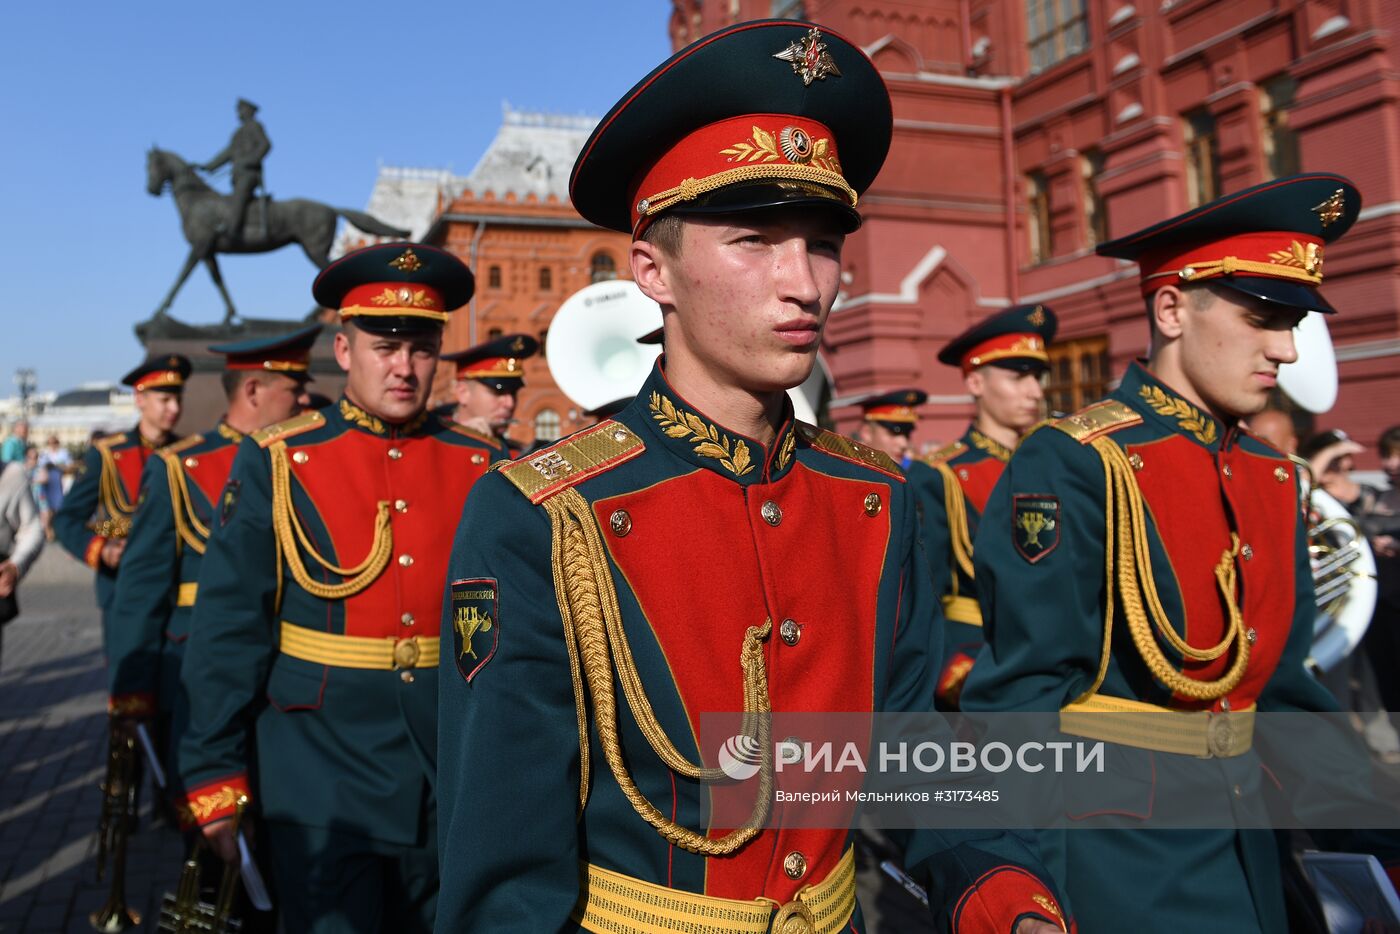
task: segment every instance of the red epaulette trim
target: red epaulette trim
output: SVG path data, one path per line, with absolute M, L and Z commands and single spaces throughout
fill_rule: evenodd
M 185 802 L 177 807 L 181 822 L 201 826 L 234 816 L 240 798 L 251 802 L 252 796 L 246 773 L 239 773 L 234 775 L 212 781 L 188 790 L 185 794 Z
M 156 715 L 156 696 L 150 692 L 132 692 L 109 696 L 108 709 L 109 715 L 115 717 L 131 717 L 142 718 Z
M 1039 878 L 1019 866 L 1004 865 L 989 871 L 975 881 L 959 900 L 952 914 L 952 931 L 956 934 L 1004 934 L 1015 929 L 1020 920 L 1032 917 L 1060 926 L 1063 931 L 1073 930 L 1053 894 Z
M 84 562 L 91 568 L 95 570 L 99 569 L 100 565 L 101 552 L 107 541 L 106 537 L 98 536 L 94 536 L 89 540 L 84 553 Z

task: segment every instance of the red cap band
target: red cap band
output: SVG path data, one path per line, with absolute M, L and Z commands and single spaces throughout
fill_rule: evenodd
M 1266 231 L 1241 234 L 1204 244 L 1198 244 L 1183 252 L 1178 246 L 1144 253 L 1138 261 L 1141 272 L 1141 290 L 1146 296 L 1175 279 L 1176 284 L 1194 282 L 1236 274 L 1293 281 L 1316 285 L 1322 281 L 1323 241 L 1319 238 L 1293 232 Z
M 972 347 L 962 358 L 961 366 L 964 376 L 980 366 L 1004 359 L 1030 359 L 1048 363 L 1049 358 L 1044 339 L 1038 333 L 1013 333 L 999 335 Z
M 159 370 L 147 373 L 137 379 L 134 384 L 133 388 L 138 391 L 151 388 L 179 387 L 184 385 L 185 379 L 177 370 Z
M 457 379 L 516 378 L 524 378 L 523 359 L 515 357 L 493 357 L 457 365 Z
M 894 404 L 876 406 L 866 409 L 864 416 L 865 420 L 915 424 L 919 421 L 916 409 L 910 406 Z
M 379 282 L 359 285 L 348 290 L 341 301 L 340 314 L 342 318 L 358 316 L 395 316 L 422 317 L 445 322 L 449 316 L 444 307 L 442 295 L 437 289 L 417 283 L 411 285 L 393 282 Z

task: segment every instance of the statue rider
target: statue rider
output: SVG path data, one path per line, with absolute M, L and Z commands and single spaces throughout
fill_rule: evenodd
M 254 117 L 259 107 L 246 99 L 238 99 L 237 111 L 241 124 L 234 133 L 228 145 L 201 168 L 206 171 L 213 171 L 226 164 L 231 164 L 232 188 L 227 218 L 218 230 L 236 239 L 242 239 L 244 218 L 248 204 L 262 181 L 262 162 L 272 147 L 263 127 Z

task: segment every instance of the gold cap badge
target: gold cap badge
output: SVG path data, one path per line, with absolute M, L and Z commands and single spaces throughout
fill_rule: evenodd
M 1345 205 L 1344 190 L 1339 188 L 1325 201 L 1310 209 L 1318 214 L 1324 228 L 1341 218 L 1344 212 Z
M 824 79 L 829 75 L 840 77 L 841 73 L 828 52 L 826 44 L 821 42 L 819 30 L 814 26 L 801 40 L 792 43 L 782 51 L 775 53 L 773 57 L 790 63 L 795 74 L 801 77 L 805 85 L 809 86 L 815 80 Z
M 389 265 L 394 268 L 406 273 L 411 273 L 416 271 L 422 267 L 422 262 L 411 249 L 406 249 L 403 253 L 390 262 Z

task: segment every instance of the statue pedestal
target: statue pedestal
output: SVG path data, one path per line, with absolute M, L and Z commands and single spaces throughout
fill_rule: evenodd
M 192 361 L 192 375 L 185 389 L 183 413 L 176 430 L 182 435 L 208 431 L 226 410 L 226 398 L 221 381 L 225 357 L 206 350 L 211 345 L 287 333 L 319 319 L 326 324 L 311 352 L 310 372 L 314 380 L 310 386 L 311 391 L 336 399 L 343 387 L 346 378 L 334 359 L 333 340 L 339 326 L 333 312 L 319 308 L 300 320 L 244 318 L 228 324 L 192 325 L 168 316 L 151 318 L 134 326 L 134 332 L 148 355 L 182 353 Z

